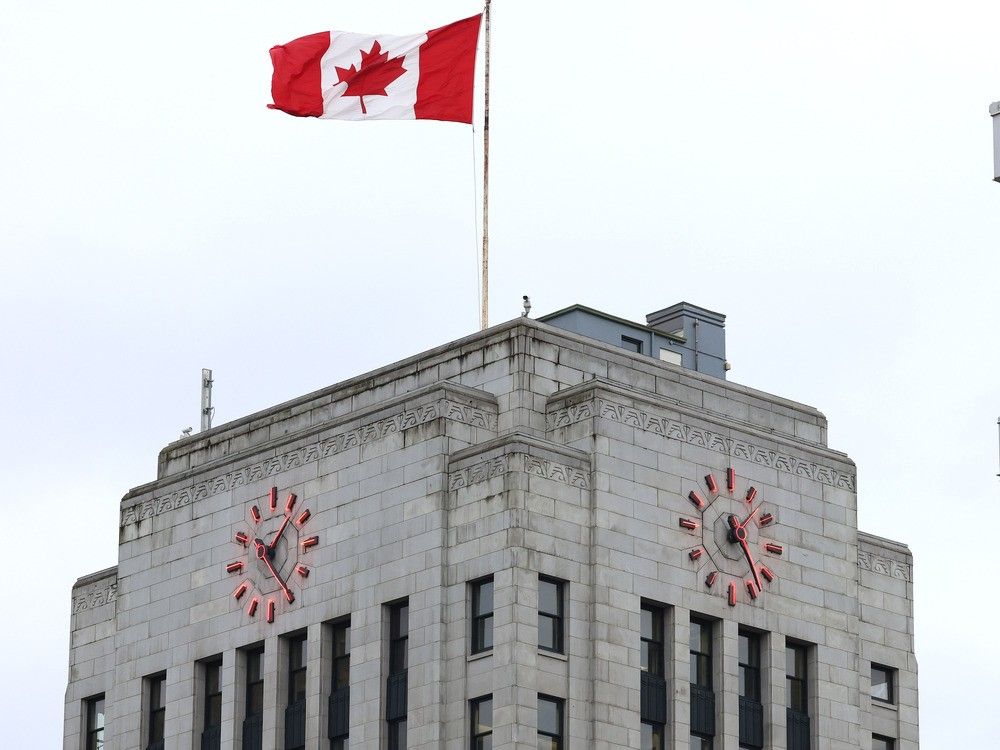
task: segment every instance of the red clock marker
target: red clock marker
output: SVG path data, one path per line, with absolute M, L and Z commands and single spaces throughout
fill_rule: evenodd
M 249 541 L 249 536 L 244 532 L 240 531 L 235 534 L 235 541 L 245 547 L 246 547 Z
M 306 508 L 299 516 L 295 523 L 297 526 L 302 527 L 310 517 L 311 515 L 310 511 Z
M 730 582 L 728 588 L 728 603 L 730 607 L 735 607 L 737 600 L 737 587 L 735 582 Z
M 244 563 L 241 561 L 237 561 L 227 564 L 226 569 L 227 573 L 233 573 L 242 571 L 244 567 Z
M 303 549 L 308 549 L 318 544 L 318 536 L 312 536 L 308 537 L 301 542 Z
M 727 483 L 728 491 L 732 494 L 735 489 L 736 476 L 734 468 L 730 467 L 727 472 Z
M 275 603 L 273 599 L 268 599 L 266 606 L 266 621 L 273 624 L 275 612 Z
M 690 519 L 684 518 L 680 518 L 679 525 L 684 528 L 691 530 L 696 530 L 699 525 L 696 521 Z
M 748 490 L 745 499 L 748 504 L 752 505 L 757 495 L 757 489 L 751 486 Z
M 259 508 L 255 505 L 251 507 L 251 515 L 255 524 L 260 524 L 262 517 Z
M 718 494 L 718 486 L 714 475 L 711 473 L 705 476 L 705 482 L 709 490 L 714 494 Z
M 251 617 L 255 617 L 259 602 L 259 597 L 255 596 L 250 600 L 247 611 L 247 615 Z
M 697 491 L 692 490 L 689 494 L 689 498 L 692 503 L 700 510 L 704 508 L 706 504 L 704 499 L 700 495 Z
M 700 548 L 695 548 L 689 552 L 689 558 L 693 561 L 698 560 L 702 555 L 704 551 Z
M 296 566 L 296 572 L 303 578 L 307 578 L 309 574 L 309 569 L 304 565 L 300 564 Z
M 277 487 L 272 487 L 269 492 L 269 504 L 271 512 L 276 511 L 277 505 Z
M 240 584 L 240 585 L 233 593 L 233 595 L 236 600 L 240 600 L 245 594 L 249 588 L 249 582 L 245 581 Z
M 745 583 L 748 593 L 752 599 L 757 599 L 758 590 L 753 580 L 747 580 Z
M 780 556 L 783 552 L 783 546 L 773 543 L 766 543 L 764 546 L 765 550 L 769 552 Z
M 290 514 L 296 502 L 297 497 L 294 493 L 290 493 L 286 501 L 285 508 L 285 513 Z
M 774 574 L 767 566 L 761 565 L 760 568 L 760 572 L 761 576 L 769 582 L 773 582 L 774 578 Z
M 764 515 L 759 519 L 759 526 L 766 526 L 770 524 L 774 521 L 774 515 L 768 513 Z
M 718 572 L 713 570 L 706 578 L 705 582 L 708 588 L 713 587 L 718 577 Z

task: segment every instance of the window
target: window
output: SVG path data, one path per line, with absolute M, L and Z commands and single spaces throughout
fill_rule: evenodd
M 895 704 L 894 685 L 894 669 L 875 664 L 871 665 L 871 696 L 873 700 L 885 703 Z
M 408 602 L 392 607 L 390 619 L 390 674 L 399 674 L 406 671 L 408 667 Z
M 638 353 L 642 353 L 642 341 L 637 339 L 622 335 L 621 340 L 622 341 L 621 346 L 626 349 Z
M 740 632 L 738 637 L 739 643 L 739 696 L 755 701 L 760 702 L 761 698 L 760 673 L 760 640 L 757 634 L 745 632 Z
M 472 653 L 476 654 L 492 649 L 493 645 L 493 596 L 494 586 L 493 579 L 489 578 L 472 584 Z
M 540 577 L 538 587 L 538 644 L 540 649 L 553 652 L 563 653 L 563 593 L 564 583 L 553 579 Z
M 563 746 L 563 700 L 539 694 L 537 709 L 537 750 L 562 750 Z
M 245 696 L 245 714 L 242 733 L 243 741 L 242 746 L 243 750 L 261 750 L 262 744 L 263 692 L 263 674 L 262 670 L 263 648 L 256 648 L 245 652 L 246 679 Z
M 349 750 L 350 672 L 350 622 L 341 622 L 332 627 L 332 649 L 333 657 L 330 700 L 329 698 L 329 719 L 328 736 L 330 740 L 330 750 Z
M 786 650 L 786 699 L 788 708 L 803 714 L 808 714 L 806 675 L 807 671 L 807 654 L 805 646 L 795 645 L 787 645 Z
M 86 727 L 86 750 L 103 750 L 104 746 L 105 712 L 105 696 L 101 694 L 85 701 Z
M 786 670 L 787 740 L 786 745 L 789 750 L 810 750 L 810 720 L 808 714 L 808 691 L 807 687 L 808 651 L 807 646 L 798 644 L 786 643 Z
M 666 687 L 664 679 L 664 613 L 662 608 L 649 604 L 643 603 L 640 610 L 641 674 L 641 696 L 640 707 L 641 729 L 641 750 L 661 750 L 664 746 L 664 726 L 666 718 Z
M 493 726 L 492 713 L 492 694 L 471 701 L 470 709 L 471 723 L 471 750 L 492 750 L 492 730 Z
M 755 749 L 763 747 L 764 742 L 763 727 L 763 708 L 761 702 L 760 636 L 756 633 L 740 630 L 738 636 L 739 694 L 739 748 L 744 749 Z
M 289 639 L 288 660 L 289 677 L 288 682 L 288 705 L 305 700 L 306 688 L 306 666 L 307 650 L 306 639 L 304 635 Z
M 305 711 L 307 664 L 307 643 L 305 635 L 300 635 L 288 639 L 288 670 L 287 703 L 285 710 L 285 750 L 301 750 L 305 744 Z
M 148 711 L 147 716 L 147 750 L 162 750 L 164 738 L 165 710 L 165 674 L 147 678 Z
M 712 623 L 692 618 L 690 629 L 690 680 L 691 684 L 710 690 L 712 689 Z
M 713 623 L 696 617 L 691 617 L 689 637 L 691 699 L 690 722 L 690 748 L 700 750 L 712 750 L 715 731 L 715 696 L 713 690 L 713 643 Z
M 204 706 L 202 740 L 201 745 L 202 750 L 218 750 L 221 745 L 221 718 L 222 692 L 220 679 L 222 663 L 221 658 L 203 664 L 203 676 Z
M 388 725 L 388 750 L 405 750 L 407 739 L 407 679 L 408 657 L 408 623 L 409 615 L 408 600 L 389 607 L 390 633 L 389 656 L 389 675 L 387 685 L 386 717 Z
M 664 673 L 663 609 L 644 604 L 641 609 L 641 669 L 649 674 L 662 677 Z
M 895 746 L 895 741 L 894 739 L 878 735 L 872 735 L 872 750 L 894 750 Z

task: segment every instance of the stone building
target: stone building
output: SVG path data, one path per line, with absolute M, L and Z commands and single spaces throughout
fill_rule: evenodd
M 813 408 L 725 381 L 724 316 L 682 303 L 637 325 L 581 306 L 549 316 L 548 323 L 521 318 L 168 445 L 159 455 L 156 480 L 127 492 L 121 503 L 118 566 L 79 579 L 73 589 L 64 748 L 380 750 L 722 748 L 914 750 L 918 747 L 917 670 L 913 649 L 912 560 L 907 546 L 857 531 L 856 469 L 847 455 L 827 447 L 826 417 Z

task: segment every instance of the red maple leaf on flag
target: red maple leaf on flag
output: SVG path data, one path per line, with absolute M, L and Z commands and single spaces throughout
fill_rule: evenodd
M 389 59 L 388 54 L 381 51 L 380 43 L 375 40 L 369 53 L 361 49 L 361 65 L 357 70 L 353 64 L 348 68 L 336 67 L 339 83 L 348 83 L 347 88 L 342 95 L 359 97 L 363 114 L 367 114 L 363 96 L 387 96 L 386 87 L 407 71 L 402 67 L 404 56 Z

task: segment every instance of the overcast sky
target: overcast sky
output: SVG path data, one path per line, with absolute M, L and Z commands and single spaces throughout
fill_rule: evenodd
M 860 527 L 909 544 L 914 553 L 922 741 L 926 748 L 994 748 L 1000 650 L 996 636 L 1000 513 L 997 446 L 1000 184 L 992 183 L 990 101 L 1000 98 L 1000 5 L 985 0 L 677 3 L 495 0 L 492 110 L 491 321 L 517 317 L 522 294 L 531 294 L 536 315 L 579 302 L 634 320 L 682 299 L 726 314 L 730 380 L 815 406 L 830 418 L 830 444 L 858 462 Z M 453 123 L 303 121 L 268 109 L 271 45 L 330 28 L 393 33 L 414 33 L 480 12 L 474 0 L 261 3 L 9 1 L 0 24 L 0 363 L 0 461 L 5 544 L 0 629 L 0 716 L 6 748 L 53 748 L 61 745 L 71 586 L 76 577 L 117 563 L 118 502 L 127 489 L 155 478 L 157 451 L 197 421 L 200 367 L 214 368 L 218 424 L 468 334 L 478 329 L 476 216 L 479 131 Z

